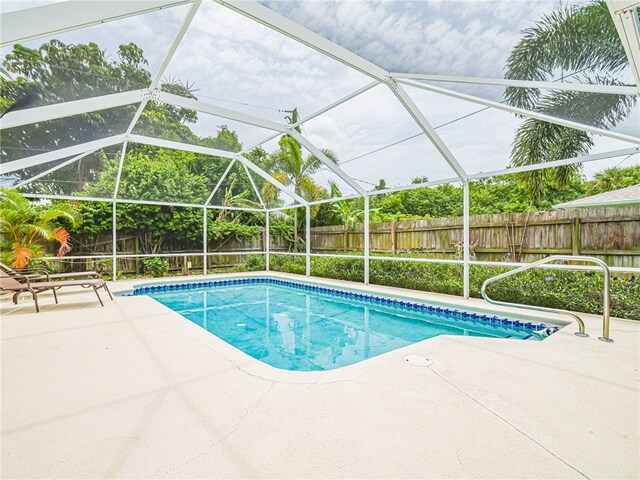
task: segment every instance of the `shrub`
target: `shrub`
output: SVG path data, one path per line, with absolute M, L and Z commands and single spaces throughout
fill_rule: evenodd
M 359 282 L 364 281 L 364 260 L 347 258 L 311 257 L 311 275 L 313 276 Z
M 142 262 L 145 270 L 145 273 L 149 274 L 153 277 L 159 277 L 166 276 L 168 273 L 169 264 L 168 260 L 164 258 L 154 257 L 146 257 L 148 258 L 143 258 Z
M 515 303 L 550 307 L 595 314 L 602 314 L 602 297 L 603 285 L 602 274 L 598 272 L 551 269 L 532 269 L 492 284 L 488 289 L 488 293 L 493 299 Z M 459 264 L 427 263 L 376 260 L 372 258 L 370 262 L 370 283 L 375 284 L 461 296 L 463 292 L 463 267 Z M 611 316 L 640 320 L 640 279 L 632 275 L 612 277 L 611 288 Z M 313 276 L 362 282 L 364 274 L 364 260 L 345 258 L 311 257 L 311 272 Z M 480 289 L 483 282 L 488 278 L 510 270 L 515 267 L 472 265 L 470 269 L 470 296 L 481 298 Z M 270 261 L 271 270 L 299 274 L 305 274 L 305 258 L 301 256 L 284 256 L 272 255 Z M 246 264 L 249 271 L 264 270 L 265 266 L 264 256 L 250 256 Z

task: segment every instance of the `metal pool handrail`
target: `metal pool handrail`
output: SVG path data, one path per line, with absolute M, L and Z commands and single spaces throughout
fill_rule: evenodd
M 553 255 L 543 259 L 501 274 L 497 275 L 486 280 L 481 287 L 481 294 L 486 301 L 492 304 L 511 307 L 531 309 L 554 313 L 560 313 L 568 315 L 574 318 L 578 324 L 579 330 L 576 334 L 577 336 L 588 337 L 583 320 L 577 315 L 567 310 L 538 306 L 531 306 L 493 300 L 486 293 L 486 289 L 488 285 L 496 281 L 556 260 L 579 261 L 594 263 L 600 266 L 603 270 L 604 282 L 603 309 L 603 333 L 599 340 L 607 342 L 614 342 L 609 336 L 610 330 L 610 270 L 606 263 L 599 259 L 594 257 L 584 256 L 567 256 Z

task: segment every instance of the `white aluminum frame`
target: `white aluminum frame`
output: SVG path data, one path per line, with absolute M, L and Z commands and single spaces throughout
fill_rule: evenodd
M 469 257 L 469 182 L 476 179 L 631 155 L 640 153 L 640 146 L 533 165 L 470 174 L 464 170 L 402 85 L 408 85 L 508 112 L 640 145 L 640 138 L 605 130 L 441 88 L 423 82 L 448 82 L 631 95 L 640 92 L 640 38 L 635 10 L 640 2 L 636 0 L 606 0 L 636 79 L 636 86 L 613 86 L 422 74 L 392 73 L 342 47 L 253 0 L 214 0 L 221 5 L 289 37 L 370 77 L 373 81 L 293 124 L 287 125 L 205 102 L 162 92 L 156 88 L 198 10 L 202 0 L 157 0 L 93 3 L 73 0 L 1 15 L 0 45 L 8 45 L 179 5 L 192 4 L 171 46 L 148 88 L 8 113 L 0 122 L 0 128 L 9 128 L 136 103 L 140 104 L 127 130 L 121 134 L 8 162 L 1 166 L 3 175 L 68 157 L 72 158 L 18 183 L 19 188 L 105 147 L 122 144 L 116 184 L 111 198 L 26 194 L 28 198 L 85 200 L 113 203 L 113 251 L 111 255 L 73 258 L 112 258 L 115 279 L 117 258 L 164 256 L 203 256 L 204 273 L 207 273 L 207 257 L 214 255 L 261 253 L 266 257 L 266 270 L 270 269 L 270 255 L 306 256 L 306 274 L 310 275 L 310 257 L 356 258 L 365 260 L 364 282 L 369 283 L 369 265 L 371 260 L 463 264 L 464 298 L 469 297 L 469 268 L 471 264 L 502 265 L 506 263 L 473 261 Z M 455 173 L 456 177 L 369 192 L 294 129 L 380 84 L 387 86 L 442 155 Z M 445 183 L 461 183 L 463 187 L 463 260 L 370 256 L 369 233 L 370 196 L 439 185 Z M 229 159 L 229 164 L 204 204 L 181 203 L 117 198 L 127 145 L 131 142 L 193 152 Z M 203 248 L 202 253 L 117 255 L 116 211 L 118 203 L 177 206 L 203 209 Z M 251 148 L 237 153 L 132 134 L 133 130 L 149 101 L 161 102 L 271 130 L 275 133 Z M 354 195 L 308 202 L 242 155 L 284 133 L 291 136 L 320 159 L 324 165 L 358 193 Z M 310 206 L 363 197 L 365 206 L 363 255 L 311 254 Z M 265 247 L 263 252 L 207 252 L 207 210 L 220 209 L 265 212 Z M 270 247 L 270 213 L 305 207 L 306 252 L 273 252 Z M 236 162 L 241 164 L 263 208 L 247 208 L 210 205 L 211 200 Z M 276 208 L 267 208 L 254 181 L 251 171 L 273 185 L 298 203 Z M 640 271 L 632 268 L 611 268 L 612 271 Z M 563 268 L 555 264 L 547 268 Z M 589 271 L 595 267 L 582 267 Z
M 511 87 L 559 90 L 620 95 L 634 95 L 638 94 L 638 89 L 633 86 L 606 85 L 579 83 L 571 83 L 544 81 L 518 80 L 481 77 L 452 76 L 409 73 L 390 73 L 391 77 L 397 79 L 404 79 L 435 82 L 460 83 L 488 85 Z
M 522 116 L 579 130 L 636 144 L 640 144 L 640 137 L 637 137 L 599 128 L 533 111 L 512 106 L 502 103 L 466 94 L 420 82 L 409 80 L 397 79 L 398 83 L 400 83 L 432 92 L 463 100 L 481 105 L 516 114 Z
M 86 27 L 176 6 L 190 3 L 194 0 L 140 0 L 89 2 L 81 0 L 63 2 L 10 12 L 2 15 L 0 23 L 0 46 L 7 46 Z
M 607 0 L 606 2 L 612 17 L 630 65 L 636 83 L 637 93 L 640 93 L 640 24 L 637 14 L 640 3 L 638 0 Z
M 129 105 L 142 102 L 147 89 L 140 89 L 131 91 L 112 94 L 55 104 L 42 106 L 23 110 L 11 111 L 0 119 L 0 129 L 5 129 L 77 115 L 84 113 Z

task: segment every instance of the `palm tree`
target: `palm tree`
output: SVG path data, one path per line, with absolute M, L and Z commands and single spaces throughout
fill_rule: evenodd
M 566 7 L 545 15 L 530 28 L 524 31 L 524 36 L 513 49 L 507 62 L 505 77 L 511 79 L 549 81 L 557 70 L 573 72 L 579 82 L 607 85 L 622 85 L 617 77 L 629 64 L 605 0 L 595 0 L 587 4 L 573 8 Z M 555 116 L 569 118 L 608 130 L 627 117 L 637 99 L 633 96 L 564 91 L 551 91 L 545 94 L 538 89 L 510 87 L 505 91 L 505 100 L 511 105 Z M 583 131 L 544 122 L 530 118 L 525 120 L 516 132 L 511 159 L 511 166 L 536 164 L 586 154 L 593 145 L 592 135 Z M 561 186 L 566 185 L 579 168 L 578 164 L 556 168 L 551 171 L 539 170 L 521 174 L 532 200 L 537 201 L 543 198 L 545 181 L 551 179 Z
M 9 189 L 0 189 L 0 234 L 2 238 L 2 251 L 12 266 L 20 268 L 26 267 L 32 259 L 42 255 L 44 248 L 41 242 L 56 240 L 59 244 L 57 256 L 62 256 L 71 250 L 70 235 L 66 229 L 55 224 L 55 220 L 67 220 L 73 227 L 79 223 L 79 213 L 69 204 L 65 203 L 48 206 L 37 206 L 30 202 L 18 191 Z
M 295 193 L 310 201 L 318 200 L 327 196 L 326 189 L 316 184 L 312 176 L 316 172 L 323 166 L 322 162 L 315 155 L 309 155 L 304 159 L 299 145 L 292 136 L 284 135 L 279 142 L 280 150 L 271 156 L 268 168 L 272 176 L 283 184 L 292 187 Z M 271 205 L 276 202 L 280 191 L 270 183 L 265 183 L 262 189 L 263 200 Z M 294 247 L 298 247 L 298 220 L 297 209 L 294 209 Z M 333 151 L 326 149 L 321 149 L 322 153 L 337 164 L 337 158 Z M 318 206 L 313 206 L 310 211 L 313 218 L 318 210 Z

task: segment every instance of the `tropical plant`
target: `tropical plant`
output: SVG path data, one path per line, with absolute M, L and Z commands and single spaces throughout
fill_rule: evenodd
M 327 196 L 326 190 L 315 183 L 312 175 L 320 169 L 322 165 L 321 160 L 312 154 L 304 158 L 300 147 L 294 138 L 285 134 L 279 141 L 280 149 L 269 158 L 267 167 L 273 177 L 285 185 L 293 187 L 295 193 L 310 201 L 318 200 Z M 265 183 L 262 189 L 263 200 L 272 205 L 277 202 L 279 191 L 275 186 L 269 183 Z M 298 245 L 298 214 L 296 208 L 293 213 L 294 221 L 294 245 Z M 334 152 L 324 148 L 321 152 L 331 160 L 337 163 L 337 158 Z M 311 209 L 311 218 L 317 213 L 317 207 Z
M 340 200 L 342 201 L 337 201 L 332 205 L 332 209 L 338 216 L 343 224 L 347 228 L 353 228 L 359 222 L 363 221 L 364 215 L 364 211 L 359 204 L 360 202 L 349 200 Z M 338 186 L 334 183 L 331 184 L 332 197 L 341 197 L 342 195 Z
M 26 267 L 31 260 L 43 255 L 46 241 L 55 241 L 60 244 L 56 256 L 62 256 L 71 250 L 70 239 L 70 234 L 64 227 L 60 226 L 60 222 L 66 222 L 73 226 L 79 223 L 80 217 L 76 209 L 68 203 L 61 203 L 53 205 L 36 205 L 28 200 L 19 191 L 8 189 L 0 189 L 0 233 L 2 240 L 3 260 L 7 260 L 13 266 L 20 268 Z
M 338 216 L 340 220 L 346 228 L 354 228 L 356 224 L 364 221 L 363 199 L 337 200 L 332 206 L 332 211 Z M 334 183 L 331 184 L 332 197 L 341 197 L 342 194 L 338 186 Z M 378 211 L 380 209 L 370 209 L 370 214 Z
M 145 270 L 149 274 L 153 277 L 162 277 L 168 274 L 169 263 L 167 259 L 163 258 L 155 257 L 147 257 L 142 260 Z
M 568 72 L 579 82 L 606 85 L 621 85 L 620 74 L 629 64 L 605 0 L 595 0 L 576 7 L 565 7 L 545 15 L 530 28 L 526 29 L 522 38 L 512 50 L 506 66 L 505 78 L 523 80 L 551 81 L 553 74 L 559 71 Z M 510 87 L 505 90 L 505 99 L 510 105 L 559 117 L 568 117 L 573 120 L 606 129 L 610 129 L 626 118 L 637 100 L 634 96 L 551 90 L 544 93 L 539 89 Z M 587 132 L 529 118 L 522 123 L 516 132 L 511 159 L 512 166 L 536 164 L 586 154 L 593 145 L 593 136 Z M 522 173 L 530 198 L 536 202 L 544 197 L 545 178 L 551 176 L 558 186 L 566 185 L 579 169 L 578 165 L 567 166 Z
M 236 191 L 237 178 L 233 177 L 231 180 L 230 184 L 225 188 L 224 195 L 219 205 L 222 207 L 258 208 L 262 205 L 248 198 L 250 194 L 249 190 L 245 189 L 241 191 Z M 241 217 L 243 212 L 222 208 L 218 210 L 217 221 L 223 222 L 228 220 L 238 222 Z

